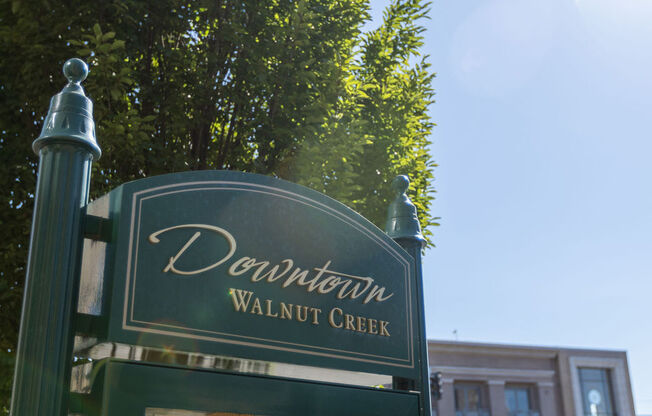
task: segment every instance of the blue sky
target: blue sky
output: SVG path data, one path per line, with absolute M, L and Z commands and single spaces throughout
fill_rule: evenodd
M 471 341 L 628 350 L 637 414 L 652 414 L 652 101 L 652 0 L 458 0 L 433 2 L 428 22 L 424 49 L 437 75 L 434 85 L 438 97 L 430 112 L 437 126 L 432 137 L 432 154 L 437 163 L 435 186 L 437 192 L 431 215 L 442 217 L 441 226 L 434 229 L 436 248 L 428 251 L 424 259 L 427 331 L 429 338 L 453 340 L 456 332 L 459 341 Z M 387 1 L 372 1 L 375 25 Z

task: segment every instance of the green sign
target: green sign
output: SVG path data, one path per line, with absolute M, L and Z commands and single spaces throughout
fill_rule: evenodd
M 414 205 L 407 198 L 408 177 L 398 176 L 392 184 L 397 196 L 388 208 L 387 235 L 347 207 L 317 192 L 278 179 L 238 172 L 206 171 L 159 176 L 124 184 L 88 205 L 91 163 L 101 155 L 95 139 L 92 105 L 80 84 L 89 72 L 84 62 L 74 58 L 63 65 L 68 84 L 54 97 L 41 134 L 33 145 L 40 158 L 39 171 L 11 408 L 12 416 L 81 414 L 94 415 L 141 414 L 152 416 L 199 416 L 211 414 L 346 414 L 365 415 L 388 414 L 430 414 L 420 254 L 423 241 Z M 88 335 L 93 342 L 109 341 L 170 351 L 207 354 L 392 375 L 391 391 L 276 377 L 238 375 L 217 371 L 108 360 L 93 361 L 91 394 L 70 393 L 72 359 L 76 335 Z
M 111 267 L 113 282 L 108 339 L 119 342 L 217 354 L 230 354 L 272 361 L 280 361 L 415 377 L 417 352 L 414 259 L 385 234 L 358 214 L 336 201 L 309 189 L 274 178 L 228 171 L 204 171 L 160 176 L 125 184 L 108 195 L 116 231 L 116 250 Z
M 379 415 L 412 416 L 418 414 L 418 394 L 361 387 L 352 387 L 318 382 L 200 370 L 192 370 L 152 364 L 104 360 L 99 365 L 93 391 L 94 401 L 87 400 L 79 410 L 90 416 L 140 415 L 147 416 L 273 416 L 296 415 L 325 416 L 375 416 Z

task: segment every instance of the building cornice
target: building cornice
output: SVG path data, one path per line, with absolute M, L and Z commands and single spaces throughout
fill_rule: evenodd
M 551 381 L 554 377 L 556 371 L 550 370 L 520 369 L 486 368 L 478 367 L 438 366 L 431 366 L 431 372 L 437 371 L 442 372 L 445 378 L 451 378 L 451 376 L 497 378 L 505 380 L 526 378 L 529 379 L 538 379 L 544 381 Z
M 571 355 L 580 355 L 607 354 L 615 357 L 626 356 L 626 351 L 621 350 L 576 348 L 564 347 L 552 347 L 485 343 L 451 341 L 429 340 L 428 345 L 429 352 L 435 353 L 440 352 L 464 353 L 518 357 L 551 359 L 556 357 L 561 353 L 567 353 Z
M 453 353 L 457 354 L 464 353 L 503 356 L 530 358 L 549 359 L 553 359 L 558 355 L 557 351 L 540 350 L 529 347 L 513 347 L 488 344 L 462 344 L 458 343 L 452 344 L 432 344 L 429 342 L 428 346 L 429 352 L 433 353 L 442 352 Z

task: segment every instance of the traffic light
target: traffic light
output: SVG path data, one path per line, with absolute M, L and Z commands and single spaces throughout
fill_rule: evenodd
M 436 372 L 431 374 L 430 379 L 430 386 L 431 396 L 432 400 L 440 400 L 442 397 L 442 372 Z

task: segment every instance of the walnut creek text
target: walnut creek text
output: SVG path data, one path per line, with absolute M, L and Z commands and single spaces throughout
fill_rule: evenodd
M 319 325 L 322 312 L 319 308 L 282 302 L 277 303 L 270 299 L 261 299 L 255 296 L 254 292 L 245 290 L 231 288 L 229 291 L 235 311 L 274 318 L 302 322 L 308 322 L 313 325 Z M 361 316 L 356 316 L 346 313 L 340 307 L 334 307 L 325 315 L 330 327 L 388 337 L 391 335 L 388 330 L 389 322 Z

